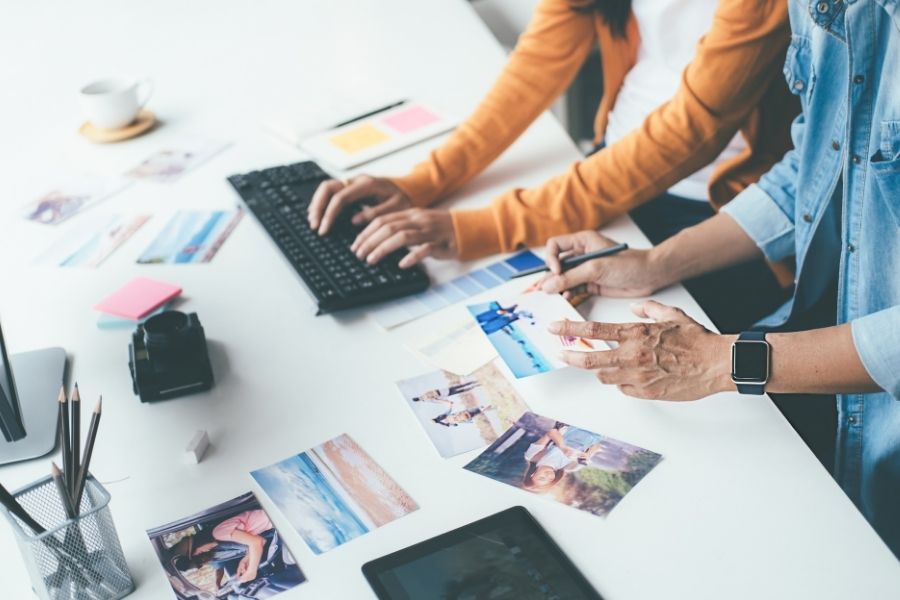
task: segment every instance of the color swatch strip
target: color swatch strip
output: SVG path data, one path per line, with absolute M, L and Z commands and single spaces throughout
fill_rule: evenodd
M 510 280 L 514 274 L 545 264 L 543 260 L 529 250 L 525 250 L 510 257 L 464 275 L 445 283 L 436 285 L 421 293 L 388 303 L 371 311 L 371 315 L 382 327 L 389 329 L 424 316 L 498 286 Z

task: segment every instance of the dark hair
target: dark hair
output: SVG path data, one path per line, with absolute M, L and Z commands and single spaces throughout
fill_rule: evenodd
M 193 568 L 197 568 L 197 565 L 195 561 L 188 557 L 183 555 L 180 555 L 173 560 L 173 564 L 178 571 L 184 572 Z
M 533 477 L 537 469 L 538 465 L 536 461 L 530 461 L 526 470 L 523 476 L 523 487 L 528 490 L 540 492 L 545 491 L 553 487 L 562 479 L 565 474 L 564 469 L 554 469 L 554 479 L 550 482 L 546 484 L 540 485 L 533 481 Z
M 573 0 L 573 10 L 584 13 L 594 11 L 600 14 L 606 23 L 610 28 L 614 36 L 623 38 L 626 37 L 626 27 L 631 11 L 631 0 Z
M 446 419 L 449 415 L 449 413 L 445 413 L 433 418 L 433 422 L 437 424 L 442 425 L 446 427 L 456 426 L 457 424 L 453 423 L 453 424 L 446 422 Z

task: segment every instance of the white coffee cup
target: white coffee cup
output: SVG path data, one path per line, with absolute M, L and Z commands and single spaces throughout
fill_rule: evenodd
M 80 92 L 82 109 L 87 120 L 96 127 L 102 129 L 116 129 L 124 127 L 133 122 L 141 109 L 150 98 L 152 91 L 152 83 L 147 79 L 115 78 L 109 78 L 95 81 L 82 88 Z

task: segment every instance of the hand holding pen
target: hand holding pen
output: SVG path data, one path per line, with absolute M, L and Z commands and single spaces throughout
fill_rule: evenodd
M 648 296 L 658 289 L 649 264 L 649 250 L 630 249 L 624 244 L 619 244 L 595 231 L 586 231 L 552 238 L 547 243 L 546 260 L 550 273 L 541 283 L 541 289 L 548 293 L 564 293 L 568 298 L 573 290 L 584 290 L 590 294 L 612 297 L 639 297 Z M 566 261 L 568 257 L 569 265 L 567 269 Z

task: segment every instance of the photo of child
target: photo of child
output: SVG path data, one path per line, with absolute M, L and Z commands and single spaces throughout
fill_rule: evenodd
M 250 472 L 252 476 L 295 528 L 315 554 L 323 553 L 418 509 L 416 502 L 348 435 L 343 434 L 327 442 L 265 468 Z
M 566 366 L 556 357 L 561 350 L 592 350 L 592 345 L 587 340 L 562 338 L 548 333 L 547 328 L 552 321 L 563 320 L 582 321 L 583 319 L 573 306 L 560 295 L 544 293 L 530 289 L 516 297 L 505 301 L 497 300 L 467 306 L 468 310 L 490 342 L 517 379 L 549 371 Z
M 492 442 L 528 409 L 524 402 L 495 364 L 489 363 L 467 376 L 461 376 L 445 371 L 438 371 L 398 382 L 398 387 L 437 450 L 445 458 L 482 447 Z
M 507 431 L 465 468 L 500 482 L 544 496 L 566 505 L 600 516 L 608 514 L 640 480 L 662 460 L 662 456 L 654 452 L 532 413 L 528 411 Z
M 234 600 L 270 598 L 303 583 L 306 579 L 266 513 L 252 492 L 243 495 L 181 520 L 149 530 L 148 535 L 178 600 L 193 600 L 204 597 Z

